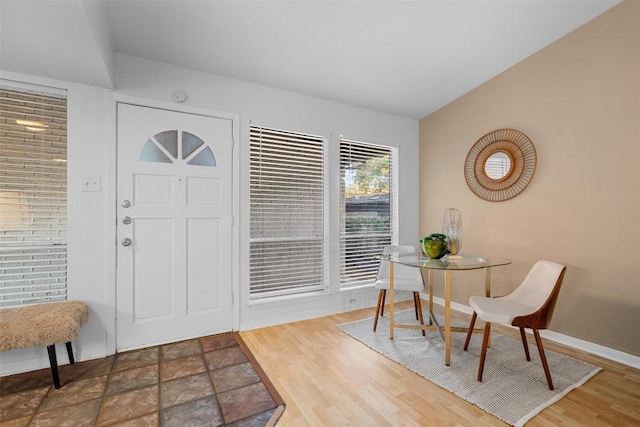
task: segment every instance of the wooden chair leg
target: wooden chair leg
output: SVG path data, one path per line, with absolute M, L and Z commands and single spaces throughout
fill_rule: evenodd
M 474 311 L 472 315 L 472 316 L 467 334 L 464 346 L 464 351 L 466 351 L 468 347 L 473 331 L 477 317 L 477 313 Z
M 52 375 L 55 389 L 60 389 L 60 382 L 58 370 L 57 359 L 56 353 L 55 344 L 51 345 L 47 347 Z
M 378 319 L 381 314 L 380 315 L 381 310 L 381 306 L 382 308 L 384 304 L 383 294 L 384 296 L 384 291 L 380 289 L 376 309 L 374 321 L 373 330 L 375 332 L 377 328 Z
M 527 361 L 530 361 L 530 355 L 525 331 L 523 327 L 518 328 L 520 329 L 521 338 L 523 343 L 525 353 Z
M 418 294 L 417 292 L 413 292 L 414 309 L 416 318 L 416 320 L 419 320 L 419 316 L 418 307 L 419 304 L 418 299 Z
M 419 292 L 414 292 L 414 297 L 415 307 L 419 317 L 418 320 L 419 320 L 421 325 L 424 325 L 423 313 L 422 310 L 420 297 Z M 425 331 L 426 330 L 422 329 L 422 335 L 425 336 Z
M 549 387 L 550 391 L 554 389 L 551 377 L 546 358 L 541 338 L 537 329 L 533 329 L 534 337 L 535 337 L 540 356 L 541 360 Z
M 384 289 L 380 291 L 382 292 L 382 301 L 380 313 L 380 316 L 383 316 L 384 314 L 384 309 L 386 297 L 386 293 L 387 291 L 388 290 Z
M 489 340 L 491 323 L 486 321 L 484 331 L 483 341 L 480 360 L 477 379 L 481 382 L 482 381 L 483 371 Z

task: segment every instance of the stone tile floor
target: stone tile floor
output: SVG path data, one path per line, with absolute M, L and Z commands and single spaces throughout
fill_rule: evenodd
M 60 367 L 61 389 L 53 389 L 50 368 L 0 378 L 0 423 L 1 427 L 36 426 L 170 426 L 191 427 L 204 426 L 263 427 L 270 421 L 278 409 L 278 405 L 258 374 L 233 333 L 227 333 L 121 353 L 108 357 Z

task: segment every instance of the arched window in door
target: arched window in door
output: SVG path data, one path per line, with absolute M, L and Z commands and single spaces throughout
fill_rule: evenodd
M 215 156 L 211 149 L 201 138 L 187 131 L 175 130 L 166 130 L 151 136 L 143 146 L 139 156 L 140 161 L 164 163 L 173 163 L 180 160 L 185 162 L 189 165 L 194 165 L 210 167 L 216 167 L 217 164 Z

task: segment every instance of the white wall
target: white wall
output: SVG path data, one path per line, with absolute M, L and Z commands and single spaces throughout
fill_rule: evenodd
M 240 157 L 239 206 L 240 210 L 239 227 L 240 238 L 239 257 L 240 318 L 237 327 L 241 330 L 276 324 L 350 310 L 375 304 L 376 292 L 371 289 L 338 293 L 339 278 L 337 266 L 339 249 L 338 235 L 339 193 L 338 169 L 331 170 L 330 194 L 331 214 L 331 292 L 320 296 L 288 299 L 273 303 L 250 304 L 247 293 L 249 280 L 249 159 L 248 155 L 249 139 L 248 131 L 249 123 L 324 136 L 329 139 L 331 163 L 336 167 L 338 156 L 338 142 L 341 135 L 349 139 L 399 147 L 399 179 L 400 243 L 417 245 L 418 217 L 418 121 L 283 91 L 116 53 L 116 93 L 129 96 L 171 102 L 171 91 L 177 88 L 187 93 L 186 105 L 240 114 L 240 141 L 234 154 Z M 356 297 L 355 304 L 347 302 Z
M 68 112 L 68 298 L 86 301 L 90 305 L 91 313 L 89 321 L 81 330 L 78 338 L 74 344 L 74 354 L 78 360 L 83 360 L 101 357 L 107 354 L 107 326 L 113 316 L 113 307 L 108 307 L 107 301 L 108 283 L 108 245 L 107 232 L 109 197 L 104 181 L 110 173 L 106 155 L 109 142 L 107 123 L 107 114 L 109 103 L 109 94 L 103 89 L 2 71 L 0 78 L 58 88 L 67 90 Z M 31 370 L 49 366 L 46 348 L 38 347 L 0 353 L 0 375 Z M 82 176 L 101 176 L 103 180 L 103 191 L 98 193 L 80 192 Z M 68 363 L 66 351 L 62 344 L 58 349 L 59 364 Z
M 120 98 L 136 99 L 141 103 L 171 103 L 171 92 L 175 89 L 185 90 L 189 98 L 182 104 L 174 104 L 176 109 L 193 107 L 240 114 L 240 139 L 233 154 L 239 158 L 237 206 L 239 214 L 236 223 L 239 247 L 234 249 L 236 264 L 234 283 L 237 290 L 234 329 L 242 330 L 316 317 L 375 305 L 377 295 L 374 289 L 364 289 L 339 292 L 338 254 L 339 178 L 337 168 L 339 135 L 349 139 L 396 146 L 399 152 L 399 181 L 400 243 L 418 245 L 418 121 L 283 91 L 120 54 L 115 55 L 115 92 L 111 93 L 107 90 L 6 72 L 2 72 L 2 78 L 47 85 L 68 89 L 68 169 L 69 263 L 68 284 L 69 298 L 85 300 L 91 307 L 92 313 L 89 323 L 83 327 L 74 345 L 78 361 L 100 357 L 115 352 L 115 171 L 115 101 Z M 250 304 L 247 293 L 249 281 L 249 187 L 248 128 L 250 123 L 325 136 L 329 139 L 332 164 L 330 187 L 331 213 L 330 223 L 331 243 L 330 263 L 332 267 L 329 293 L 318 296 L 291 298 L 273 303 Z M 47 367 L 48 361 L 44 347 L 0 353 L 0 375 Z M 80 193 L 80 184 L 82 176 L 100 176 L 103 188 L 101 193 Z M 67 363 L 66 353 L 62 347 L 58 350 L 60 363 Z

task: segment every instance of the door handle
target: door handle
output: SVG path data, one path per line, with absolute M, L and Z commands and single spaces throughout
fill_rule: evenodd
M 128 216 L 126 216 L 122 219 L 122 223 L 126 225 L 128 225 L 132 223 L 132 218 Z
M 129 208 L 131 206 L 131 202 L 128 200 L 124 200 L 121 202 L 121 206 L 124 208 Z
M 124 238 L 121 242 L 123 246 L 130 246 L 132 244 L 132 240 L 129 238 Z

